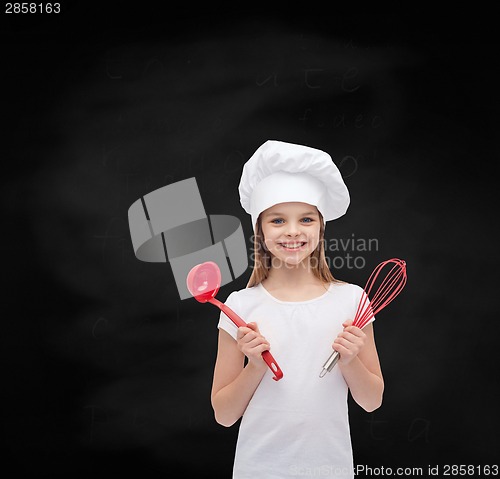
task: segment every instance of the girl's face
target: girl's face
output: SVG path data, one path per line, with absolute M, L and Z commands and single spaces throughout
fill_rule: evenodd
M 277 266 L 274 257 L 290 266 L 299 264 L 312 254 L 318 245 L 320 238 L 320 217 L 316 207 L 303 202 L 287 202 L 275 205 L 262 212 L 261 220 L 265 246 L 271 254 L 273 266 Z

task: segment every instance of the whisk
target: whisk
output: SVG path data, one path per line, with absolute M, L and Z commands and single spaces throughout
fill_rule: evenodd
M 406 266 L 406 262 L 397 258 L 392 258 L 381 263 L 376 267 L 369 277 L 359 302 L 353 322 L 353 326 L 363 329 L 375 315 L 388 305 L 403 289 L 407 281 Z M 325 363 L 319 377 L 324 377 L 326 373 L 331 371 L 339 360 L 339 353 L 335 350 Z M 371 300 L 369 298 L 379 275 L 384 267 L 391 264 L 392 266 L 374 293 Z

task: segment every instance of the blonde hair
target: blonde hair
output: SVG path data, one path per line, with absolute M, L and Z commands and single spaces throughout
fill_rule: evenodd
M 247 288 L 254 287 L 268 277 L 271 266 L 271 256 L 264 243 L 264 237 L 262 229 L 262 225 L 261 214 L 257 220 L 256 229 L 254 237 L 254 251 L 253 256 L 254 264 L 252 273 L 247 284 Z M 309 257 L 309 261 L 314 275 L 324 283 L 339 282 L 343 282 L 335 279 L 329 268 L 325 255 L 324 236 L 325 228 L 322 214 L 318 211 L 320 222 L 320 235 L 318 244 L 316 248 Z

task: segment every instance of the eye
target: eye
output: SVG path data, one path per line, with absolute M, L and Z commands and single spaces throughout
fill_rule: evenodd
M 283 224 L 281 223 L 285 221 L 281 218 L 276 218 L 272 220 L 271 219 L 271 223 L 276 224 Z
M 315 220 L 309 217 L 306 217 L 301 220 L 305 223 L 310 223 L 314 221 Z

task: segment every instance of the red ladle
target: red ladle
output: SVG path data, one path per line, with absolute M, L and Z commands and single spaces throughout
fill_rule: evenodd
M 235 312 L 226 305 L 215 298 L 221 284 L 221 273 L 217 264 L 213 262 L 209 261 L 200 264 L 192 268 L 187 277 L 187 287 L 193 297 L 198 301 L 202 303 L 209 302 L 216 306 L 238 327 L 246 327 L 247 325 Z M 283 373 L 275 360 L 269 351 L 264 351 L 262 354 L 263 359 L 274 374 L 273 380 L 278 381 L 283 377 Z

